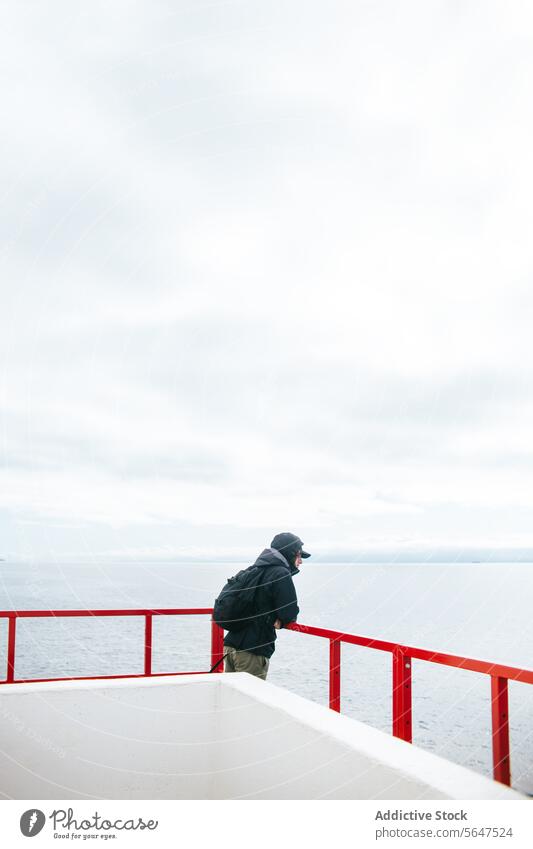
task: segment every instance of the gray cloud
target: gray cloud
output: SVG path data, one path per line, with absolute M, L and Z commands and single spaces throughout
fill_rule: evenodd
M 417 0 L 406 7 L 386 0 L 378 3 L 303 3 L 139 4 L 74 10 L 70 3 L 14 7 L 6 15 L 1 56 L 7 81 L 3 133 L 5 178 L 2 312 L 0 317 L 2 505 L 28 520 L 61 522 L 174 523 L 182 529 L 203 522 L 228 547 L 234 527 L 260 528 L 291 516 L 310 531 L 351 543 L 365 537 L 454 533 L 479 537 L 485 524 L 505 541 L 523 532 L 523 509 L 532 485 L 529 438 L 533 421 L 530 317 L 533 306 L 529 211 L 533 183 L 530 18 L 525 5 L 504 16 L 499 3 L 432 6 Z M 150 544 L 149 531 L 136 531 L 136 542 Z

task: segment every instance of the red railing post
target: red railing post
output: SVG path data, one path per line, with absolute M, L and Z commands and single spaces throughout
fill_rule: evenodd
M 8 623 L 8 639 L 7 662 L 7 676 L 6 681 L 11 684 L 14 680 L 15 664 L 15 652 L 16 630 L 16 617 L 14 615 L 9 617 Z
M 145 643 L 144 666 L 144 676 L 151 676 L 152 672 L 152 621 L 153 617 L 151 613 L 145 615 Z
M 341 652 L 341 644 L 339 640 L 331 639 L 330 642 L 329 665 L 329 705 L 331 709 L 340 712 L 341 695 L 340 690 L 340 674 Z
M 511 785 L 510 762 L 509 719 L 508 694 L 508 682 L 506 678 L 491 675 L 492 728 L 493 768 L 493 776 L 495 780 L 509 786 Z
M 224 672 L 224 666 L 223 662 L 217 663 L 222 660 L 224 653 L 224 631 L 216 622 L 212 621 L 211 626 L 211 669 L 218 663 L 218 665 L 214 671 L 215 672 L 220 673 Z
M 393 651 L 393 735 L 407 742 L 412 743 L 412 704 L 411 673 L 412 659 L 404 651 L 401 646 L 396 646 Z

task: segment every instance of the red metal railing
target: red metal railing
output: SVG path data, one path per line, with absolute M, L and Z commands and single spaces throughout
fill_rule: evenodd
M 340 712 L 340 647 L 342 642 L 388 652 L 392 655 L 392 663 L 393 735 L 408 742 L 412 742 L 412 661 L 415 659 L 490 675 L 491 685 L 493 769 L 493 779 L 507 785 L 511 785 L 509 727 L 508 680 L 533 684 L 533 671 L 432 651 L 335 631 L 292 623 L 286 627 L 291 630 L 330 639 L 330 707 Z
M 212 615 L 212 608 L 164 609 L 65 610 L 0 611 L 0 618 L 8 618 L 7 677 L 0 684 L 74 680 L 93 680 L 123 678 L 136 678 L 152 676 L 196 674 L 202 674 L 197 672 L 152 673 L 152 625 L 154 616 L 183 615 Z M 145 618 L 144 659 L 144 672 L 135 674 L 95 676 L 72 676 L 59 678 L 15 679 L 16 620 L 22 618 L 108 617 L 141 616 Z M 223 631 L 215 623 L 211 621 L 211 662 L 213 666 L 223 658 Z M 221 663 L 214 672 L 222 672 L 223 668 Z
M 0 684 L 26 683 L 30 681 L 91 680 L 171 675 L 196 674 L 202 673 L 152 673 L 152 625 L 154 616 L 166 615 L 212 615 L 212 608 L 191 609 L 78 610 L 0 611 L 0 618 L 8 618 L 7 677 Z M 115 616 L 141 616 L 145 617 L 144 664 L 143 674 L 92 676 L 46 679 L 15 679 L 16 620 L 20 618 L 54 617 L 88 617 Z M 412 743 L 412 663 L 414 659 L 489 675 L 491 684 L 493 769 L 493 778 L 504 784 L 511 785 L 509 727 L 508 680 L 533 684 L 533 671 L 427 650 L 326 629 L 292 623 L 286 629 L 327 639 L 330 645 L 329 662 L 329 707 L 340 713 L 341 701 L 341 643 L 347 643 L 390 653 L 392 658 L 392 735 Z M 215 672 L 222 672 L 223 644 L 224 631 L 211 621 L 211 666 L 216 667 Z

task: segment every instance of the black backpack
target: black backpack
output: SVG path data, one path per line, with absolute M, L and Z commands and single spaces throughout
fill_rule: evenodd
M 254 605 L 256 591 L 261 582 L 264 575 L 264 568 L 252 566 L 229 578 L 214 603 L 213 612 L 213 620 L 221 627 L 226 630 L 233 631 L 243 630 L 258 613 Z

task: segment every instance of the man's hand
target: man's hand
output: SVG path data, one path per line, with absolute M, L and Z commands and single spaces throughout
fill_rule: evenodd
M 280 619 L 278 617 L 273 624 L 273 625 L 275 629 L 281 629 L 282 627 L 282 623 Z

